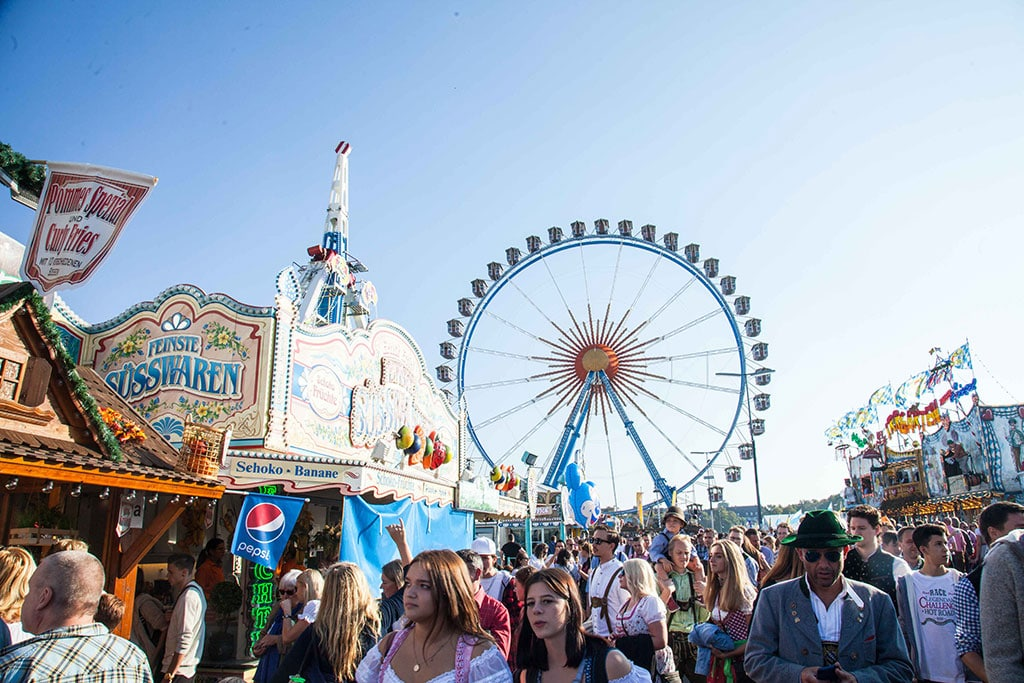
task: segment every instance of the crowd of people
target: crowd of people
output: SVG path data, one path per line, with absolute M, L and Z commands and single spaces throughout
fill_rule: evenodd
M 491 538 L 478 537 L 465 549 L 412 551 L 402 522 L 386 527 L 400 558 L 383 566 L 380 599 L 373 596 L 365 573 L 352 563 L 338 562 L 319 570 L 298 567 L 281 572 L 274 615 L 252 650 L 258 659 L 256 682 L 562 683 L 662 681 L 666 683 L 807 683 L 820 680 L 898 682 L 1024 682 L 1024 505 L 998 501 L 982 510 L 973 528 L 954 518 L 895 527 L 870 505 L 847 509 L 845 523 L 830 510 L 807 512 L 795 531 L 785 523 L 770 531 L 733 527 L 726 534 L 689 526 L 678 506 L 668 508 L 659 533 L 624 536 L 609 526 L 597 525 L 587 537 L 553 538 L 526 551 L 511 534 L 499 550 Z M 149 594 L 136 600 L 131 642 L 111 634 L 125 607 L 105 592 L 102 564 L 80 543 L 55 548 L 39 564 L 22 548 L 0 549 L 0 683 L 55 680 L 189 682 L 195 678 L 205 639 L 207 597 L 223 574 L 224 541 L 212 540 L 197 563 L 190 555 L 171 555 L 166 568 L 169 603 Z

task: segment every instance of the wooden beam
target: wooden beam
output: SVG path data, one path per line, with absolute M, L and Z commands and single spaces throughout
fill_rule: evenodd
M 131 625 L 133 614 L 135 586 L 135 576 L 133 572 L 130 577 L 125 577 L 108 574 L 105 590 L 124 602 L 124 615 L 121 622 L 111 631 L 115 634 L 126 638 L 130 637 Z M 117 567 L 121 557 L 120 548 L 120 540 L 116 533 L 121 503 L 121 492 L 117 490 L 111 492 L 104 533 L 103 547 L 101 556 L 104 567 Z
M 38 461 L 34 462 L 19 458 L 2 458 L 0 462 L 0 475 L 52 480 L 56 482 L 76 483 L 129 490 L 163 493 L 213 499 L 218 499 L 223 496 L 224 486 L 219 483 L 202 484 L 177 480 L 169 476 L 165 478 L 148 477 L 144 475 L 85 467 L 71 464 L 60 464 Z
M 130 574 L 134 577 L 135 570 L 139 563 L 184 511 L 185 503 L 182 499 L 177 502 L 169 502 L 145 528 L 140 536 L 133 541 L 131 545 L 120 554 L 119 564 L 116 560 L 107 566 L 117 566 L 119 578 L 125 578 Z

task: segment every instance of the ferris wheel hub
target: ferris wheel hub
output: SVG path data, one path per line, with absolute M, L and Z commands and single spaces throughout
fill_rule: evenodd
M 617 354 L 609 346 L 602 344 L 587 346 L 578 353 L 575 364 L 575 371 L 580 380 L 584 380 L 588 372 L 604 371 L 611 379 L 617 373 L 619 362 Z

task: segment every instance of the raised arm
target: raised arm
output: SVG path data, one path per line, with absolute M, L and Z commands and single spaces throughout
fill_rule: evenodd
M 400 517 L 398 523 L 387 525 L 385 528 L 398 549 L 403 566 L 408 566 L 413 561 L 413 556 L 407 541 L 403 521 Z

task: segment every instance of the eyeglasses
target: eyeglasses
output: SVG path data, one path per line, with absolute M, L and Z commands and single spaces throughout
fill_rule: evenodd
M 602 544 L 610 544 L 613 543 L 609 540 L 601 538 L 596 538 L 596 537 L 591 539 L 591 543 L 595 545 Z
M 842 555 L 839 550 L 828 550 L 823 553 L 815 550 L 806 550 L 804 553 L 804 558 L 812 564 L 818 562 L 823 555 L 827 561 L 834 564 L 839 562 Z
M 295 589 L 279 589 L 279 594 L 283 595 L 288 596 L 294 595 L 296 593 Z

